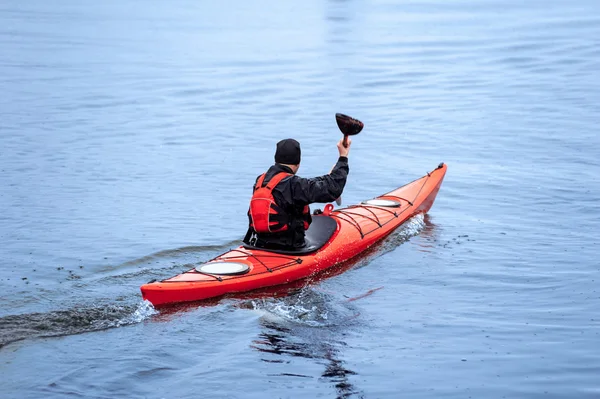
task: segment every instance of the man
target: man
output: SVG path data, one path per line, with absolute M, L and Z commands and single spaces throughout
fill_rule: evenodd
M 277 143 L 275 158 L 275 164 L 269 168 L 267 172 L 257 178 L 248 213 L 249 221 L 249 229 L 243 241 L 247 244 L 254 246 L 272 249 L 299 249 L 303 247 L 305 234 L 312 220 L 310 212 L 309 204 L 317 202 L 324 203 L 333 201 L 340 197 L 344 188 L 349 170 L 348 163 L 348 156 L 351 142 L 349 138 L 346 147 L 342 141 L 338 142 L 339 159 L 329 174 L 313 178 L 302 178 L 296 175 L 300 165 L 301 157 L 300 143 L 293 139 L 286 139 Z

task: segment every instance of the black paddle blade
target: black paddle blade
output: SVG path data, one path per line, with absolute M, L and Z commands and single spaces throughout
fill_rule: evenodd
M 336 113 L 335 118 L 336 116 L 336 121 L 339 128 L 344 135 L 355 135 L 361 132 L 364 126 L 362 122 L 356 119 L 346 115 L 340 113 Z

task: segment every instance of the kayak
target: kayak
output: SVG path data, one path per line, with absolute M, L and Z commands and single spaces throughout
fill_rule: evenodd
M 185 302 L 196 301 L 286 284 L 309 277 L 356 257 L 391 233 L 416 214 L 428 212 L 433 204 L 446 173 L 447 166 L 441 163 L 435 170 L 416 180 L 388 193 L 356 205 L 333 210 L 333 204 L 327 204 L 321 214 L 313 216 L 313 221 L 306 233 L 306 245 L 298 250 L 283 250 L 267 249 L 244 245 L 226 252 L 207 262 L 173 277 L 160 281 L 153 281 L 141 287 L 142 298 L 157 306 Z

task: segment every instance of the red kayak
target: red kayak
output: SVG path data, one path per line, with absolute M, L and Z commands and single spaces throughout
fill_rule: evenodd
M 334 210 L 332 205 L 327 205 L 321 215 L 313 216 L 313 221 L 306 233 L 306 246 L 297 251 L 269 250 L 244 245 L 220 255 L 204 264 L 168 279 L 143 285 L 141 289 L 143 299 L 149 301 L 155 306 L 176 303 L 195 301 L 285 284 L 309 277 L 333 266 L 352 259 L 391 233 L 414 215 L 428 212 L 433 204 L 448 167 L 442 163 L 435 170 L 420 178 L 393 191 L 360 204 Z

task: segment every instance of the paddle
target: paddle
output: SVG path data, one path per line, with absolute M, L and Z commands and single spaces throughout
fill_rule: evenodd
M 344 147 L 348 147 L 348 136 L 352 135 L 356 135 L 362 131 L 364 124 L 360 121 L 347 115 L 339 113 L 336 113 L 335 117 L 338 126 L 340 130 L 344 135 L 344 139 L 343 143 Z M 335 200 L 336 204 L 339 206 L 342 204 L 341 196 Z
M 343 144 L 345 148 L 347 146 L 348 135 L 355 135 L 361 132 L 364 126 L 362 122 L 356 119 L 346 115 L 337 112 L 335 116 L 337 124 L 340 130 L 344 135 L 344 140 Z

